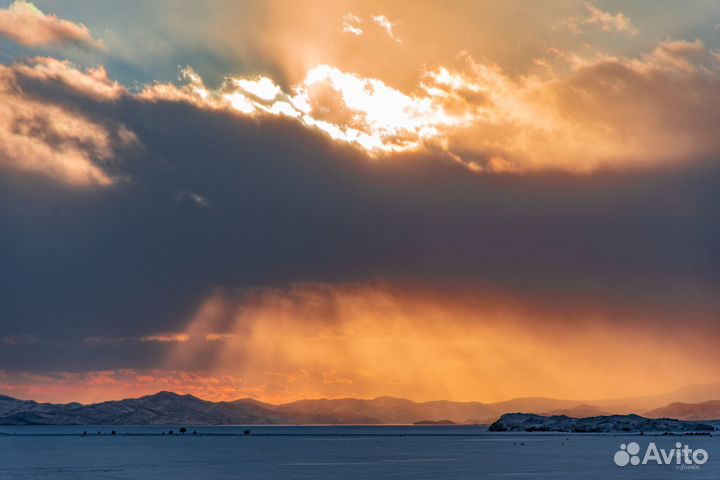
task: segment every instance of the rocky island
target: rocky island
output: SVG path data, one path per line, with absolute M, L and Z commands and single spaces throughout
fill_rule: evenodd
M 582 418 L 575 418 L 564 415 L 555 415 L 549 416 L 521 413 L 508 413 L 503 415 L 489 427 L 489 431 L 498 432 L 557 432 L 580 433 L 623 433 L 660 432 L 711 432 L 716 431 L 714 425 L 709 423 L 691 422 L 665 418 L 657 419 L 646 418 L 635 414 L 598 416 Z

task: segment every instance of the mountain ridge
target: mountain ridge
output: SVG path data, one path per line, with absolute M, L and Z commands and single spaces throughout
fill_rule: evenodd
M 175 424 L 179 423 L 200 425 L 261 424 L 410 424 L 421 422 L 451 421 L 455 423 L 489 424 L 508 412 L 524 412 L 542 415 L 565 416 L 572 418 L 632 413 L 588 403 L 540 397 L 526 397 L 491 403 L 438 400 L 425 402 L 418 402 L 398 397 L 382 396 L 371 399 L 346 398 L 336 399 L 306 399 L 278 404 L 272 404 L 250 398 L 213 402 L 188 394 L 180 394 L 169 391 L 161 391 L 151 395 L 85 404 L 74 402 L 62 404 L 42 403 L 0 395 L 0 424 L 9 425 L 41 424 L 46 425 L 111 424 L 117 425 L 140 424 Z M 650 418 L 670 417 L 682 420 L 709 420 L 720 417 L 720 400 L 697 404 L 673 403 L 645 412 L 637 410 Z
M 703 402 L 695 403 L 674 402 L 666 406 L 646 412 L 647 416 L 653 418 L 682 418 L 686 420 L 703 420 L 716 419 L 720 418 L 720 400 L 711 400 Z

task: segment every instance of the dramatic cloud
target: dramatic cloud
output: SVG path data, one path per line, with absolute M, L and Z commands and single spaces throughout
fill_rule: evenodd
M 720 66 L 717 55 L 699 42 L 660 42 L 653 51 L 638 58 L 629 58 L 600 55 L 592 58 L 570 56 L 567 73 L 554 71 L 551 77 L 510 78 L 497 69 L 478 64 L 470 65 L 471 74 L 455 78 L 460 85 L 475 82 L 487 98 L 494 121 L 476 124 L 465 133 L 455 134 L 455 149 L 492 152 L 504 159 L 516 170 L 560 169 L 574 171 L 590 171 L 601 168 L 628 169 L 692 162 L 720 154 L 720 145 L 711 125 L 718 121 Z M 476 107 L 471 101 L 462 110 Z
M 126 91 L 124 87 L 109 78 L 105 69 L 101 66 L 87 69 L 83 71 L 69 61 L 65 61 L 50 57 L 37 57 L 29 59 L 26 63 L 19 62 L 6 67 L 7 71 L 12 71 L 15 76 L 22 80 L 29 80 L 45 84 L 57 83 L 63 87 L 79 95 L 97 101 L 114 101 L 119 99 Z
M 440 128 L 463 123 L 463 119 L 445 115 L 441 107 L 433 105 L 428 99 L 420 99 L 406 95 L 376 79 L 365 79 L 340 71 L 332 66 L 322 65 L 309 72 L 304 82 L 288 92 L 283 92 L 271 79 L 264 77 L 249 79 L 229 77 L 219 89 L 211 90 L 205 86 L 200 77 L 193 70 L 184 70 L 184 76 L 190 81 L 186 86 L 179 88 L 169 84 L 157 84 L 147 88 L 139 95 L 147 101 L 168 100 L 184 100 L 202 108 L 223 109 L 249 115 L 290 117 L 296 119 L 306 126 L 320 130 L 336 140 L 356 145 L 370 153 L 397 152 L 417 150 L 423 147 L 424 143 L 440 136 Z
M 631 35 L 636 35 L 638 30 L 627 16 L 621 12 L 613 14 L 603 11 L 590 3 L 586 3 L 587 15 L 575 17 L 568 19 L 563 22 L 564 26 L 577 33 L 581 33 L 586 26 L 592 26 L 599 29 L 604 32 L 612 32 L 623 33 Z
M 70 44 L 90 49 L 104 49 L 104 43 L 100 40 L 94 39 L 86 26 L 62 19 L 54 15 L 45 14 L 31 3 L 23 0 L 15 0 L 7 9 L 0 9 L 0 36 L 5 37 L 21 45 L 32 47 L 45 47 L 64 44 Z
M 33 334 L 38 343 L 2 345 L 0 363 L 7 371 L 64 372 L 78 377 L 62 394 L 65 399 L 83 383 L 86 371 L 187 371 L 209 379 L 226 376 L 241 384 L 227 394 L 277 400 L 301 397 L 396 394 L 415 398 L 498 399 L 513 395 L 604 396 L 601 392 L 654 393 L 681 383 L 714 379 L 718 275 L 718 169 L 715 163 L 661 171 L 587 175 L 477 175 L 427 154 L 399 155 L 391 161 L 370 161 L 365 154 L 282 116 L 254 117 L 224 109 L 198 108 L 192 103 L 124 96 L 116 103 L 100 102 L 141 139 L 144 148 L 123 154 L 122 171 L 132 180 L 104 189 L 58 189 L 55 182 L 0 177 L 1 256 L 0 335 Z M 106 398 L 147 392 L 161 384 L 133 384 L 126 376 L 125 386 L 88 389 Z M 11 379 L 5 380 L 6 392 L 23 392 L 61 395 L 62 385 L 39 379 L 33 392 Z M 212 198 L 211 209 L 176 200 L 184 191 Z M 629 362 L 629 368 L 602 376 L 612 361 Z M 577 380 L 590 375 L 598 381 L 592 385 Z M 666 375 L 650 375 L 658 365 Z M 214 399 L 212 391 L 192 390 Z M 662 337 L 672 330 L 672 344 Z
M 45 399 L 102 399 L 170 389 L 218 399 L 251 396 L 278 401 L 307 396 L 394 396 L 488 400 L 520 395 L 595 397 L 656 393 L 689 382 L 716 381 L 720 275 L 720 139 L 720 64 L 711 39 L 655 41 L 642 31 L 635 36 L 586 35 L 592 45 L 567 45 L 578 37 L 551 28 L 573 8 L 527 7 L 528 28 L 504 32 L 518 11 L 505 3 L 424 9 L 413 3 L 313 6 L 269 2 L 238 23 L 237 7 L 207 13 L 217 22 L 205 32 L 174 11 L 152 17 L 176 29 L 157 50 L 140 50 L 156 62 L 188 65 L 179 84 L 166 81 L 177 73 L 124 60 L 106 58 L 106 67 L 90 67 L 94 53 L 80 52 L 73 63 L 51 58 L 18 59 L 0 67 L 0 362 L 1 392 Z M 578 28 L 630 32 L 621 14 L 605 14 L 591 6 Z M 634 9 L 626 12 L 644 28 L 652 25 Z
M 110 185 L 113 180 L 103 167 L 113 160 L 115 147 L 129 146 L 135 142 L 134 135 L 120 124 L 98 122 L 80 110 L 38 95 L 34 90 L 35 85 L 48 86 L 55 84 L 87 99 L 110 102 L 118 99 L 124 89 L 114 82 L 110 81 L 102 68 L 81 71 L 69 63 L 49 58 L 35 58 L 26 63 L 0 66 L 0 164 L 15 169 L 46 175 L 74 185 Z
M 511 76 L 498 66 L 467 59 L 463 71 L 441 67 L 425 71 L 414 94 L 406 94 L 377 79 L 363 78 L 325 64 L 310 70 L 303 81 L 284 92 L 271 78 L 228 77 L 219 89 L 207 88 L 198 74 L 188 68 L 184 73 L 189 83 L 182 87 L 161 83 L 147 88 L 139 95 L 146 100 L 182 100 L 204 108 L 221 109 L 249 115 L 290 117 L 309 127 L 319 129 L 336 140 L 356 145 L 372 155 L 414 151 L 433 151 L 443 153 L 476 172 L 521 172 L 549 170 L 588 172 L 604 168 L 631 169 L 696 161 L 720 153 L 720 146 L 712 126 L 718 121 L 720 66 L 719 57 L 700 42 L 669 41 L 658 44 L 653 51 L 638 58 L 623 57 L 562 55 L 552 64 L 538 61 L 539 71 L 529 76 Z

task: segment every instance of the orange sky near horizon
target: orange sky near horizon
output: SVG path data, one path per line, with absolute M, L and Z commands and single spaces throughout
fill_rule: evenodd
M 285 290 L 264 289 L 237 294 L 219 290 L 199 309 L 182 332 L 161 333 L 124 342 L 157 342 L 173 345 L 162 366 L 146 371 L 131 370 L 111 371 L 29 378 L 27 385 L 0 386 L 7 394 L 48 401 L 98 401 L 150 394 L 160 390 L 188 393 L 210 400 L 230 400 L 249 397 L 272 403 L 281 403 L 308 398 L 371 398 L 388 395 L 419 401 L 444 400 L 493 402 L 519 397 L 541 396 L 565 399 L 586 400 L 629 397 L 668 392 L 685 385 L 710 382 L 716 378 L 716 352 L 711 331 L 652 330 L 652 319 L 629 313 L 626 323 L 588 306 L 558 308 L 485 291 L 458 295 L 395 287 L 382 283 L 350 285 L 308 284 Z M 118 339 L 93 338 L 98 349 Z

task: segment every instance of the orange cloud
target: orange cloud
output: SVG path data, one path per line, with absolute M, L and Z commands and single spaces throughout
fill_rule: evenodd
M 700 42 L 666 41 L 640 57 L 616 57 L 600 54 L 581 56 L 560 51 L 550 52 L 550 57 L 536 60 L 533 73 L 512 76 L 497 65 L 465 57 L 462 66 L 453 68 L 441 65 L 423 70 L 413 91 L 403 91 L 379 79 L 364 77 L 324 63 L 308 70 L 301 81 L 286 87 L 268 76 L 229 76 L 218 88 L 210 88 L 192 68 L 183 69 L 184 86 L 156 82 L 134 95 L 109 77 L 102 67 L 80 70 L 68 62 L 44 57 L 0 68 L 4 104 L 0 109 L 0 132 L 6 139 L 0 150 L 1 161 L 15 168 L 46 174 L 74 185 L 108 185 L 114 182 L 102 164 L 114 157 L 116 147 L 138 143 L 131 131 L 121 125 L 102 125 L 83 113 L 23 94 L 22 82 L 57 84 L 95 102 L 115 102 L 125 97 L 147 102 L 177 101 L 251 117 L 285 117 L 324 134 L 336 141 L 353 145 L 374 158 L 388 159 L 399 152 L 424 152 L 462 165 L 474 173 L 518 174 L 554 170 L 585 174 L 604 169 L 622 170 L 671 166 L 700 160 L 720 154 L 720 144 L 713 128 L 719 121 L 720 61 L 718 55 Z M 210 205 L 198 197 L 197 206 Z
M 0 130 L 7 139 L 0 151 L 3 163 L 26 171 L 41 172 L 75 185 L 110 185 L 113 181 L 102 164 L 112 158 L 118 145 L 138 143 L 131 131 L 121 125 L 105 126 L 79 112 L 28 96 L 16 87 L 29 80 L 46 84 L 58 84 L 96 102 L 115 102 L 125 97 L 148 102 L 177 101 L 251 117 L 285 117 L 324 134 L 336 141 L 352 145 L 375 158 L 388 159 L 397 153 L 421 152 L 459 163 L 474 173 L 518 174 L 547 171 L 589 173 L 604 169 L 624 170 L 671 166 L 705 159 L 720 154 L 720 144 L 713 128 L 719 121 L 720 61 L 718 55 L 700 42 L 668 41 L 659 43 L 651 52 L 637 57 L 615 57 L 602 54 L 577 55 L 553 50 L 548 58 L 537 59 L 531 73 L 513 76 L 494 63 L 480 62 L 466 56 L 461 67 L 438 66 L 424 69 L 412 91 L 404 91 L 376 78 L 367 78 L 324 63 L 314 67 L 298 82 L 287 87 L 267 76 L 228 76 L 218 88 L 208 88 L 201 76 L 190 68 L 183 69 L 184 86 L 156 82 L 134 95 L 109 78 L 103 67 L 80 70 L 68 62 L 44 57 L 0 68 L 5 103 L 0 109 Z M 197 206 L 210 205 L 197 197 Z M 37 134 L 45 128 L 52 136 Z
M 585 4 L 588 14 L 585 16 L 580 16 L 571 18 L 564 21 L 562 25 L 568 28 L 575 33 L 581 33 L 584 27 L 589 25 L 594 26 L 604 32 L 615 32 L 636 35 L 638 30 L 624 13 L 611 14 L 600 9 L 589 2 Z
M 82 71 L 69 63 L 50 58 L 38 57 L 27 62 L 8 66 L 0 65 L 0 164 L 19 170 L 41 174 L 76 186 L 109 185 L 114 181 L 103 168 L 103 163 L 112 160 L 115 146 L 127 146 L 137 143 L 135 135 L 122 125 L 106 125 L 94 120 L 77 110 L 26 94 L 23 87 L 26 82 L 57 83 L 90 99 L 110 102 L 118 99 L 124 91 L 122 87 L 108 78 L 104 69 L 99 68 Z
M 6 68 L 12 69 L 13 75 L 45 83 L 56 82 L 81 95 L 97 101 L 113 101 L 117 100 L 126 93 L 126 89 L 117 82 L 110 79 L 104 67 L 100 66 L 83 70 L 79 69 L 71 62 L 50 57 L 34 57 L 23 63 L 17 63 Z
M 30 47 L 43 47 L 61 44 L 71 44 L 91 49 L 104 49 L 104 43 L 100 40 L 94 39 L 86 26 L 62 19 L 54 15 L 45 14 L 31 3 L 23 0 L 16 0 L 7 9 L 0 9 L 0 35 L 22 45 Z
M 717 105 L 720 100 L 720 63 L 717 55 L 698 42 L 661 42 L 653 51 L 638 58 L 564 55 L 559 63 L 539 62 L 536 74 L 512 77 L 495 64 L 483 63 L 467 58 L 463 70 L 453 70 L 441 66 L 424 72 L 414 93 L 405 93 L 378 79 L 362 77 L 325 64 L 311 69 L 302 81 L 285 90 L 268 77 L 228 77 L 219 89 L 208 89 L 198 74 L 187 68 L 184 73 L 189 82 L 183 87 L 158 83 L 145 89 L 139 96 L 148 101 L 169 100 L 190 102 L 202 108 L 221 109 L 252 116 L 280 116 L 292 118 L 310 128 L 321 130 L 333 139 L 357 146 L 376 158 L 398 152 L 421 151 L 438 152 L 476 172 L 516 173 L 549 170 L 591 172 L 600 169 L 634 169 L 691 162 L 720 152 L 720 144 L 712 126 L 719 121 Z
M 355 15 L 351 13 L 347 13 L 342 16 L 343 23 L 342 26 L 342 32 L 350 34 L 354 36 L 361 36 L 364 32 L 360 27 L 361 19 Z
M 373 24 L 374 23 L 384 30 L 388 37 L 394 41 L 400 43 L 402 43 L 400 39 L 396 35 L 394 29 L 397 24 L 389 20 L 386 16 L 382 15 L 376 15 L 372 17 Z
M 141 337 L 139 341 L 162 342 L 186 342 L 190 340 L 190 336 L 186 334 L 180 333 L 167 333 L 163 334 L 148 335 Z

